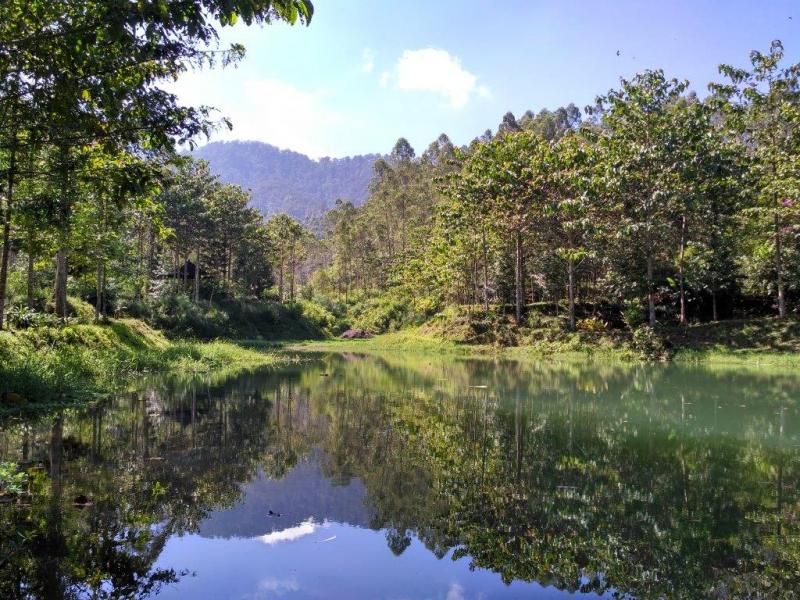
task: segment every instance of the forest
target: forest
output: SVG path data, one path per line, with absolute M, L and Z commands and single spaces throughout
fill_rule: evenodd
M 237 21 L 307 23 L 313 10 L 307 1 L 156 3 L 127 8 L 115 2 L 6 2 L 0 10 L 0 165 L 2 172 L 2 259 L 0 263 L 0 326 L 18 328 L 64 324 L 75 318 L 139 317 L 175 336 L 293 338 L 334 335 L 354 326 L 374 334 L 428 322 L 439 323 L 439 334 L 466 322 L 473 341 L 505 345 L 520 344 L 516 331 L 543 323 L 568 332 L 641 331 L 650 336 L 653 328 L 745 317 L 792 316 L 800 294 L 800 65 L 785 61 L 782 42 L 774 41 L 766 52 L 752 51 L 747 68 L 724 65 L 704 96 L 692 92 L 687 81 L 669 78 L 660 70 L 641 71 L 581 110 L 574 105 L 503 117 L 500 125 L 458 148 L 444 133 L 419 155 L 403 137 L 386 157 L 375 159 L 368 198 L 361 206 L 344 197 L 319 221 L 303 223 L 284 213 L 265 218 L 253 206 L 247 189 L 221 181 L 206 164 L 178 151 L 219 127 L 208 107 L 183 107 L 161 84 L 191 68 L 238 62 L 245 49 L 208 50 L 222 27 Z
M 236 66 L 246 58 L 243 45 L 226 43 L 226 27 L 281 25 L 288 40 L 318 18 L 310 0 L 1 0 L 0 5 L 0 597 L 17 598 L 267 597 L 485 597 L 478 583 L 511 597 L 584 593 L 619 598 L 793 598 L 800 583 L 800 445 L 797 374 L 800 363 L 800 65 L 778 39 L 746 56 L 723 56 L 714 82 L 687 82 L 657 68 L 630 75 L 591 102 L 505 113 L 496 127 L 455 141 L 445 134 L 416 151 L 404 136 L 379 154 L 309 163 L 297 153 L 282 154 L 288 173 L 257 173 L 262 146 L 240 162 L 241 182 L 214 170 L 216 147 L 198 146 L 232 124 L 211 106 L 185 106 L 170 85 L 192 71 Z M 402 29 L 403 44 L 431 26 L 434 2 L 402 21 L 388 1 L 366 12 L 373 37 Z M 296 52 L 268 57 L 305 76 Z M 303 180 L 273 205 L 261 201 L 293 179 Z M 481 101 L 482 82 L 451 59 Z M 309 56 L 329 52 L 331 45 L 305 37 Z M 329 189 L 345 190 L 331 207 Z
M 321 215 L 332 207 L 337 198 L 346 198 L 358 206 L 364 203 L 368 193 L 368 184 L 372 176 L 372 167 L 379 154 L 372 154 L 314 160 L 298 152 L 283 150 L 262 142 L 243 142 L 239 141 L 221 142 L 213 141 L 196 149 L 191 153 L 192 157 L 206 161 L 223 182 L 239 185 L 251 193 L 251 206 L 257 208 L 265 215 L 285 213 L 304 222 L 316 225 Z

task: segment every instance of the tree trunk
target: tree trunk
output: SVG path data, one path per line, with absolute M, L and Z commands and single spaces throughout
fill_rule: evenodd
M 194 281 L 194 294 L 193 296 L 195 304 L 199 302 L 200 294 L 200 287 L 201 265 L 201 249 L 199 244 L 196 251 L 196 261 Z
M 280 257 L 279 278 L 278 282 L 279 300 L 280 303 L 283 303 L 284 299 L 284 255 L 283 248 L 281 248 Z
M 143 285 L 143 296 L 146 298 L 150 293 L 155 261 L 155 230 L 151 221 L 148 224 L 148 246 L 146 264 L 146 270 Z
M 647 262 L 647 273 L 648 307 L 649 325 L 653 328 L 656 324 L 655 302 L 653 290 L 653 259 L 652 255 L 648 255 Z
M 568 292 L 569 314 L 569 328 L 574 331 L 576 327 L 575 308 L 575 296 L 574 273 L 574 262 L 571 257 L 568 261 Z
M 30 247 L 28 253 L 27 267 L 26 280 L 27 280 L 26 301 L 28 308 L 33 309 L 35 302 L 34 296 L 35 294 L 35 258 Z
M 2 217 L 2 254 L 0 257 L 0 330 L 4 329 L 5 319 L 6 299 L 8 275 L 11 247 L 11 226 L 12 208 L 16 166 L 16 132 L 14 132 L 11 143 L 6 183 L 6 187 Z
M 685 240 L 686 228 L 686 218 L 684 214 L 682 217 L 680 242 L 679 263 L 679 278 L 680 300 L 680 322 L 683 326 L 687 323 L 686 304 L 684 269 L 684 262 L 686 242 Z
M 295 260 L 295 248 L 293 243 L 290 249 L 290 271 L 289 275 L 290 281 L 290 301 L 293 302 L 295 295 L 295 267 L 296 269 Z
M 183 271 L 183 277 L 182 275 L 183 282 L 182 291 L 185 293 L 188 287 L 188 270 L 189 262 L 188 258 L 184 258 Z
M 713 288 L 711 291 L 712 301 L 712 319 L 714 322 L 718 321 L 718 317 L 717 300 L 716 292 Z
M 521 232 L 517 232 L 515 238 L 515 248 L 516 252 L 515 269 L 515 294 L 516 298 L 515 307 L 515 319 L 517 325 L 522 325 L 522 319 L 523 291 L 522 285 L 523 269 L 523 258 L 522 237 Z
M 56 260 L 55 288 L 54 290 L 55 314 L 61 318 L 65 318 L 68 312 L 67 299 L 67 281 L 68 255 L 66 247 L 66 243 L 62 240 L 61 248 L 57 251 Z
M 100 322 L 102 315 L 102 298 L 103 292 L 102 271 L 103 267 L 101 262 L 98 262 L 96 266 L 96 292 L 95 315 L 95 320 Z
M 66 318 L 68 313 L 67 298 L 68 263 L 68 245 L 71 207 L 70 186 L 68 156 L 69 152 L 67 146 L 61 145 L 59 149 L 59 164 L 61 184 L 61 196 L 58 211 L 58 225 L 59 229 L 58 242 L 58 248 L 56 256 L 56 268 L 54 288 L 54 294 L 55 314 L 60 318 Z
M 488 284 L 488 256 L 485 225 L 482 229 L 482 240 L 483 262 L 483 277 L 484 281 L 483 290 L 483 296 L 484 308 L 488 313 L 489 307 Z
M 107 310 L 105 294 L 106 284 L 106 266 L 103 261 L 99 261 L 96 268 L 96 294 L 95 319 L 99 321 L 106 316 Z
M 10 257 L 11 246 L 10 242 L 11 228 L 11 203 L 8 194 L 6 194 L 3 213 L 2 238 L 2 255 L 0 259 L 0 330 L 4 328 L 5 320 L 5 312 L 8 272 Z
M 774 235 L 775 239 L 775 257 L 778 312 L 779 318 L 786 318 L 786 304 L 784 291 L 783 272 L 782 241 L 781 226 L 780 216 L 776 209 L 774 217 L 775 229 Z

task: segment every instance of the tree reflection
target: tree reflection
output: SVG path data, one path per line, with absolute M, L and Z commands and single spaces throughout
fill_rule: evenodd
M 578 364 L 565 365 L 350 356 L 328 358 L 306 365 L 229 380 L 169 379 L 114 401 L 41 421 L 7 426 L 0 436 L 0 459 L 17 461 L 29 475 L 29 492 L 0 508 L 0 598 L 145 597 L 186 574 L 153 566 L 170 536 L 196 531 L 212 511 L 231 507 L 241 499 L 243 485 L 259 474 L 279 480 L 303 460 L 319 460 L 325 477 L 338 486 L 359 478 L 365 487 L 369 527 L 385 532 L 388 549 L 402 555 L 415 536 L 437 557 L 468 558 L 473 567 L 496 571 L 504 581 L 535 581 L 563 589 L 645 597 L 788 597 L 800 587 L 798 433 L 797 378 L 780 374 L 763 375 L 692 368 Z M 304 505 L 313 512 L 313 489 Z

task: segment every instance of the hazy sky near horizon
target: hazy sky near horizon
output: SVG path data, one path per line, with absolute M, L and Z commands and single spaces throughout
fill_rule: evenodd
M 488 128 L 495 129 L 507 110 L 519 117 L 527 110 L 552 109 L 573 102 L 582 109 L 621 80 L 649 68 L 663 68 L 668 76 L 688 79 L 698 94 L 704 95 L 709 81 L 718 80 L 717 67 L 722 62 L 746 67 L 750 50 L 767 51 L 773 38 L 783 40 L 787 61 L 800 63 L 800 4 L 795 0 L 692 0 L 634 1 L 454 0 L 424 1 L 313 0 L 316 12 L 309 27 L 280 25 L 223 28 L 222 43 L 241 42 L 248 54 L 238 67 L 187 73 L 171 87 L 184 103 L 211 105 L 233 121 L 234 131 L 216 133 L 211 140 L 259 140 L 316 157 L 388 152 L 398 137 L 407 137 L 419 154 L 443 131 L 457 144 L 465 144 Z

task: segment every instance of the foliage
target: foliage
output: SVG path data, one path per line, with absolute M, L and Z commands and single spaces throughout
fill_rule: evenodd
M 644 324 L 645 320 L 644 312 L 639 301 L 637 300 L 633 300 L 625 303 L 622 313 L 622 318 L 626 326 L 630 331 L 634 331 Z
M 0 462 L 0 498 L 4 496 L 15 496 L 23 493 L 27 487 L 28 477 L 26 473 L 19 470 L 18 465 L 12 462 Z
M 601 319 L 597 317 L 589 317 L 587 318 L 578 320 L 576 326 L 578 331 L 592 332 L 596 333 L 605 331 L 607 328 L 607 324 Z
M 4 410 L 33 410 L 52 403 L 67 403 L 94 399 L 129 383 L 131 377 L 147 372 L 177 369 L 184 372 L 202 372 L 216 369 L 270 364 L 276 359 L 270 354 L 225 343 L 203 344 L 187 342 L 171 343 L 160 334 L 142 322 L 133 320 L 112 321 L 103 325 L 88 325 L 76 324 L 23 330 L 15 333 L 0 332 L 0 395 L 12 394 L 22 400 L 18 405 L 0 403 Z
M 353 306 L 349 312 L 353 327 L 364 329 L 372 333 L 382 333 L 399 330 L 403 327 L 418 322 L 418 316 L 414 314 L 409 303 L 403 299 L 395 298 L 390 295 L 385 295 L 367 299 Z
M 52 327 L 57 326 L 63 323 L 62 319 L 51 313 L 40 312 L 22 305 L 11 307 L 5 318 L 9 327 L 16 329 L 22 329 L 42 327 Z
M 638 354 L 641 359 L 648 361 L 656 361 L 665 360 L 669 355 L 669 348 L 667 342 L 657 329 L 646 325 L 634 329 L 631 343 L 632 347 Z

